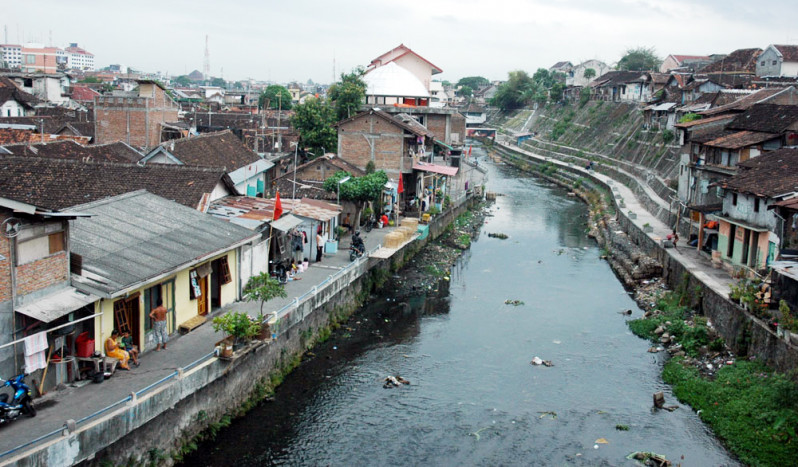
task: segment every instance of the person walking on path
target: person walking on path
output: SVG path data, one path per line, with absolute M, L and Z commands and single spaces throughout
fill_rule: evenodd
M 167 310 L 163 305 L 162 299 L 157 299 L 157 307 L 152 310 L 149 314 L 149 316 L 153 321 L 153 328 L 155 335 L 155 339 L 157 344 L 156 351 L 160 351 L 162 346 L 165 351 L 167 347 L 167 339 L 166 320 Z
M 323 248 L 324 238 L 321 232 L 322 231 L 318 231 L 316 237 L 317 249 L 316 258 L 316 262 L 321 262 L 322 258 Z

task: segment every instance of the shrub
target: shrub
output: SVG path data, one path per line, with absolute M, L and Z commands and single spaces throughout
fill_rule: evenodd
M 668 144 L 674 140 L 675 136 L 672 130 L 664 130 L 662 133 L 662 137 L 664 144 Z

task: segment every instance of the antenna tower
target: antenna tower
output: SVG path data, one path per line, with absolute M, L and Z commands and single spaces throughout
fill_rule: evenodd
M 210 56 L 208 44 L 208 35 L 206 35 L 205 48 L 204 56 L 203 71 L 203 76 L 205 80 L 210 79 Z

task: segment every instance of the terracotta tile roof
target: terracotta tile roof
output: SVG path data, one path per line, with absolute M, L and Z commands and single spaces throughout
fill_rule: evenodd
M 718 72 L 730 73 L 731 72 L 739 72 L 755 74 L 756 70 L 756 60 L 763 50 L 755 47 L 749 49 L 739 49 L 734 51 L 723 59 L 708 65 L 699 71 L 703 73 Z
M 688 55 L 672 55 L 680 64 L 684 62 L 686 60 L 710 60 L 710 57 L 706 56 Z
M 0 156 L 0 196 L 10 199 L 53 210 L 61 210 L 77 205 L 141 189 L 196 209 L 204 195 L 211 193 L 221 180 L 235 194 L 230 179 L 220 170 L 172 165 L 149 165 L 98 163 L 43 158 Z
M 739 169 L 737 174 L 717 184 L 722 187 L 734 191 L 753 194 L 757 196 L 774 198 L 779 196 L 798 191 L 798 149 L 782 149 L 766 153 L 738 164 Z
M 718 130 L 720 131 L 709 132 L 691 135 L 691 142 L 699 143 L 700 144 L 704 144 L 717 139 L 736 133 L 735 131 L 729 130 Z
M 695 120 L 688 122 L 675 124 L 674 126 L 678 128 L 689 128 L 699 126 L 716 122 L 724 120 L 729 120 L 733 117 L 727 116 L 715 116 L 717 117 L 706 118 Z
M 780 136 L 777 134 L 749 131 L 740 131 L 732 134 L 723 136 L 705 143 L 706 146 L 715 147 L 725 149 L 739 149 L 774 139 Z
M 716 107 L 700 113 L 705 116 L 715 115 L 727 112 L 741 112 L 756 104 L 764 101 L 782 91 L 784 89 L 772 88 L 768 88 L 766 89 L 762 89 L 751 94 L 747 94 L 728 104 Z
M 727 127 L 728 129 L 741 130 L 748 130 L 762 132 L 767 132 L 780 134 L 791 128 L 796 129 L 796 124 L 798 124 L 798 106 L 767 104 L 756 104 L 751 107 L 741 114 L 736 117 Z
M 89 86 L 74 85 L 72 88 L 71 99 L 78 101 L 92 101 L 93 103 L 95 97 L 100 96 L 100 93 L 88 87 Z
M 232 172 L 262 159 L 259 156 L 243 144 L 244 143 L 229 130 L 209 133 L 168 141 L 163 143 L 150 153 L 162 148 L 174 156 L 184 164 L 203 167 L 225 168 L 228 172 Z
M 336 200 L 336 193 L 327 192 L 323 187 L 323 181 L 317 180 L 311 180 L 300 177 L 296 179 L 296 188 L 294 188 L 294 179 L 292 171 L 278 177 L 273 180 L 273 184 L 272 193 L 278 191 L 286 195 L 291 194 L 295 192 L 297 197 L 304 198 L 317 199 Z M 297 167 L 297 172 L 301 173 L 319 164 L 327 163 L 334 166 L 343 171 L 350 173 L 352 176 L 357 177 L 365 175 L 365 171 L 338 157 L 331 157 L 329 154 L 310 161 Z
M 430 62 L 403 44 L 400 44 L 399 46 L 377 57 L 370 62 L 369 67 L 381 66 L 396 60 L 406 55 L 410 54 L 414 55 L 432 67 L 432 74 L 442 73 L 443 70 Z M 382 59 L 397 50 L 401 51 L 401 53 L 390 60 L 383 63 Z
M 33 134 L 33 130 L 29 129 L 7 128 L 0 128 L 0 146 L 18 143 L 24 143 L 28 142 Z
M 342 125 L 360 118 L 366 115 L 375 115 L 418 136 L 426 136 L 434 139 L 434 134 L 407 114 L 403 113 L 392 115 L 378 108 L 372 108 L 359 113 L 349 118 L 337 122 L 334 126 L 338 128 Z
M 6 146 L 15 156 L 28 157 L 36 157 L 56 159 L 62 159 L 86 161 L 129 163 L 138 162 L 144 155 L 122 142 L 118 142 L 100 145 L 83 146 L 70 139 L 41 144 L 19 144 Z
M 648 73 L 639 71 L 610 71 L 593 81 L 599 83 L 598 87 L 608 86 L 612 86 L 634 82 L 645 81 Z
M 773 47 L 777 49 L 781 54 L 784 61 L 794 62 L 798 61 L 798 45 L 773 45 Z

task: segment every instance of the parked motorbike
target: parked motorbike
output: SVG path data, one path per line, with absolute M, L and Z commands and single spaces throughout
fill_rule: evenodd
M 364 229 L 366 232 L 370 232 L 373 228 L 377 226 L 377 221 L 374 217 L 373 215 L 366 220 L 364 225 Z
M 285 261 L 280 261 L 275 263 L 274 261 L 270 261 L 273 265 L 272 271 L 271 273 L 272 277 L 276 279 L 280 284 L 286 284 L 288 280 L 288 268 L 285 263 Z
M 10 387 L 14 392 L 13 397 L 9 402 L 9 393 L 0 394 L 0 424 L 6 423 L 18 418 L 21 414 L 26 414 L 33 417 L 37 414 L 32 402 L 32 392 L 30 387 L 25 384 L 24 380 L 24 373 L 9 380 L 4 380 L 0 379 L 3 383 L 0 388 Z

